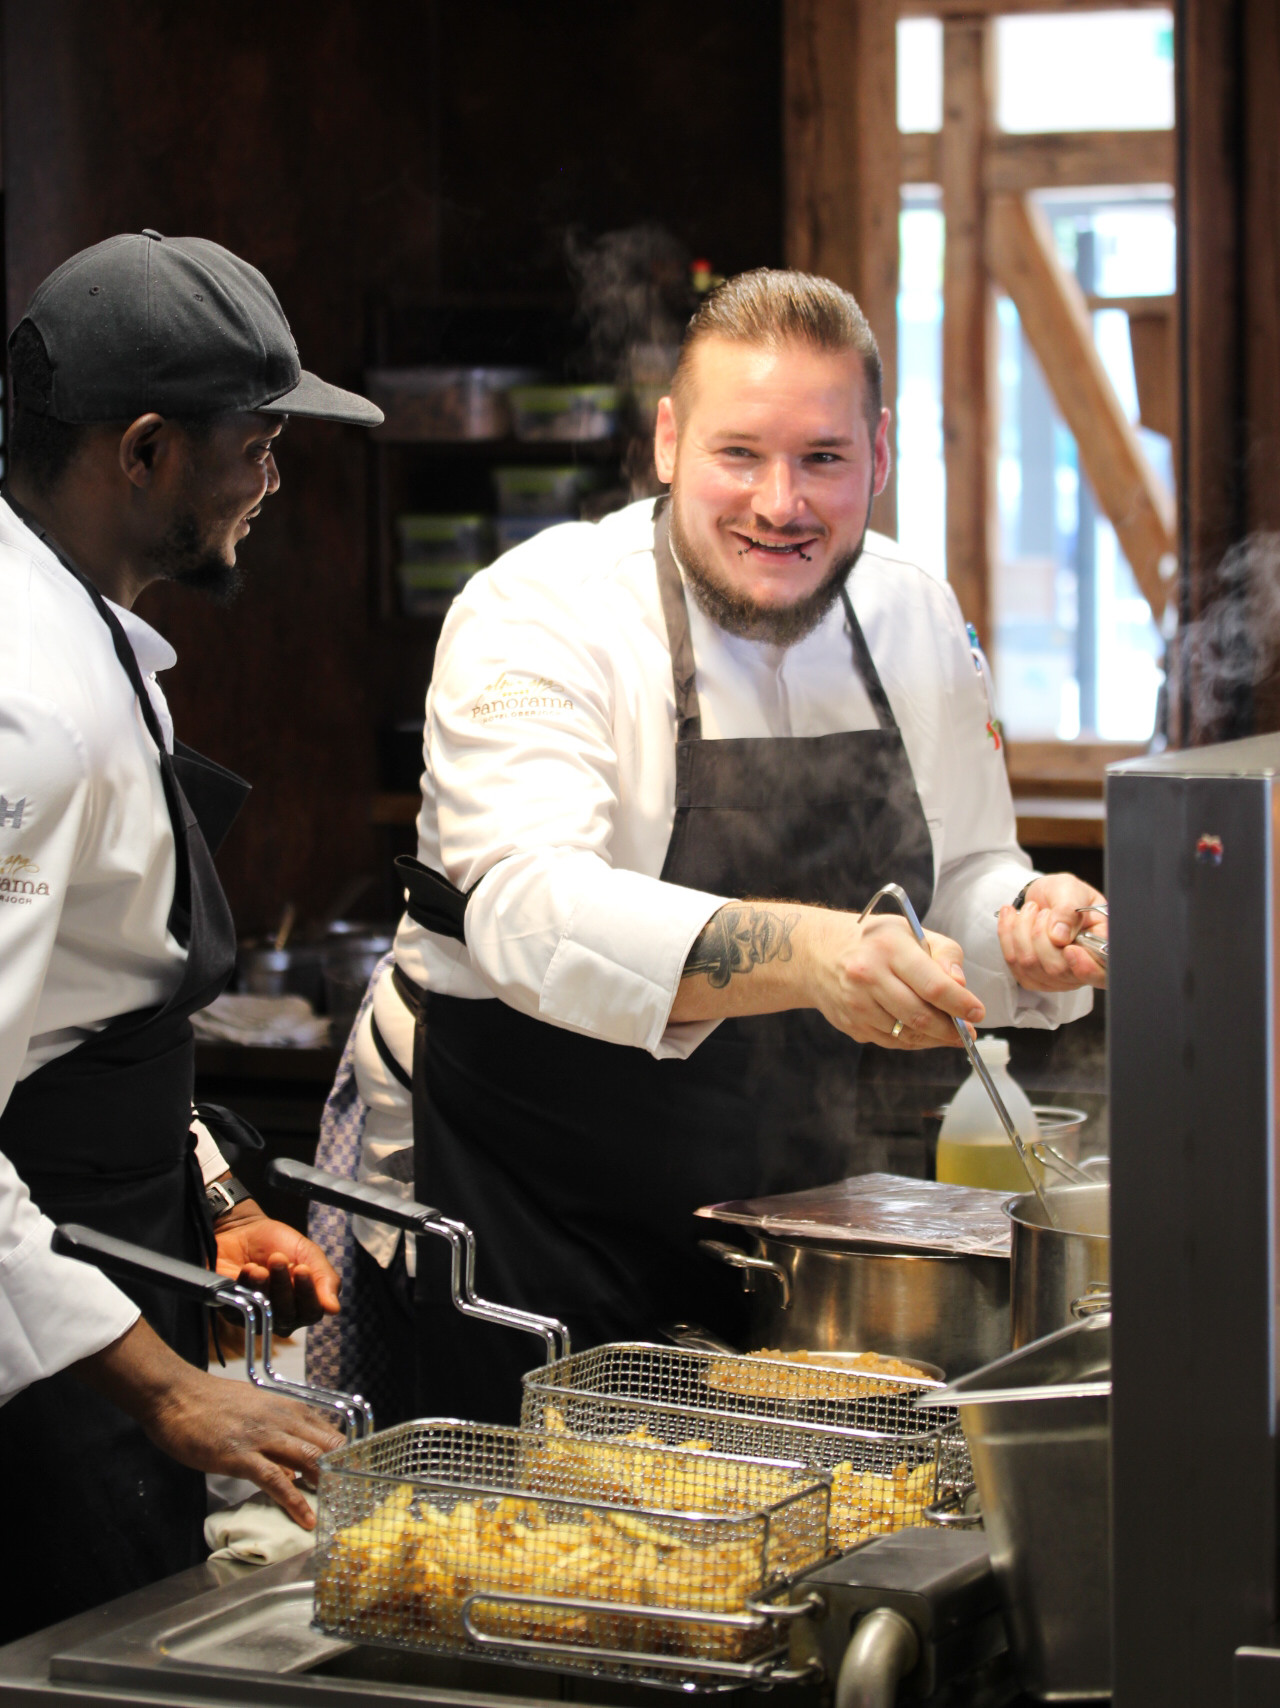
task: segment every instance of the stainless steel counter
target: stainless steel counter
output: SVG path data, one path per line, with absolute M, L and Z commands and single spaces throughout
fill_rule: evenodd
M 607 1708 L 659 1707 L 666 1697 L 651 1690 L 542 1670 L 348 1644 L 311 1630 L 311 1555 L 303 1555 L 274 1567 L 254 1568 L 219 1561 L 198 1567 L 0 1649 L 0 1708 L 114 1708 L 135 1704 L 142 1708 L 200 1708 L 211 1703 L 234 1703 L 245 1708 L 352 1708 L 352 1704 L 442 1703 L 474 1708 L 541 1708 L 549 1702 L 584 1702 Z M 770 1700 L 780 1708 L 795 1694 L 795 1708 L 815 1708 L 814 1692 L 772 1691 Z
M 402 1708 L 406 1702 L 450 1704 L 458 1708 L 542 1708 L 553 1702 L 579 1702 L 607 1708 L 662 1708 L 670 1693 L 641 1685 L 604 1681 L 584 1674 L 348 1644 L 312 1630 L 311 1555 L 262 1569 L 221 1562 L 200 1566 L 0 1650 L 0 1708 L 205 1708 L 234 1703 L 239 1708 Z M 906 1531 L 832 1562 L 803 1582 L 822 1593 L 829 1612 L 801 1637 L 834 1679 L 849 1632 L 866 1609 L 894 1604 L 917 1622 L 926 1646 L 918 1677 L 904 1686 L 913 1700 L 956 1708 L 1005 1708 L 1017 1695 L 1006 1668 L 1005 1644 L 994 1585 L 981 1538 L 970 1533 Z M 810 1684 L 772 1687 L 770 1708 L 819 1708 L 830 1692 Z

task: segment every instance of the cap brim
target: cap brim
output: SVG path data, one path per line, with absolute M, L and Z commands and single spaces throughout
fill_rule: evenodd
M 366 398 L 328 383 L 303 369 L 298 385 L 284 395 L 259 406 L 259 412 L 330 420 L 348 424 L 370 427 L 380 426 L 384 419 L 383 411 Z

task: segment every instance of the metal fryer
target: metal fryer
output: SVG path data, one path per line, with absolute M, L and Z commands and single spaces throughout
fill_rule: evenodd
M 390 1632 L 364 1633 L 353 1648 L 343 1639 L 317 1635 L 306 1641 L 287 1609 L 294 1606 L 293 1561 L 254 1580 L 265 1587 L 214 1599 L 206 1626 L 181 1615 L 182 1638 L 162 1622 L 53 1658 L 57 1679 L 111 1677 L 150 1679 L 156 1666 L 175 1669 L 199 1696 L 210 1659 L 230 1667 L 245 1686 L 299 1664 L 324 1666 L 348 1652 L 392 1648 L 415 1665 L 454 1665 L 448 1656 L 501 1659 L 504 1666 L 568 1669 L 650 1686 L 656 1682 L 691 1690 L 741 1685 L 744 1682 L 819 1681 L 840 1675 L 838 1694 L 848 1688 L 884 1691 L 919 1662 L 921 1683 L 933 1684 L 977 1663 L 996 1662 L 1004 1647 L 989 1590 L 986 1557 L 968 1538 L 912 1528 L 814 1570 L 793 1570 L 810 1546 L 814 1492 L 824 1505 L 830 1499 L 826 1479 L 784 1463 L 758 1464 L 664 1451 L 649 1443 L 582 1442 L 554 1434 L 522 1434 L 527 1447 L 505 1489 L 481 1480 L 495 1473 L 473 1456 L 462 1475 L 435 1479 L 433 1508 L 470 1509 L 458 1522 L 465 1527 L 474 1520 L 478 1496 L 491 1522 L 527 1521 L 534 1513 L 573 1513 L 565 1522 L 586 1529 L 608 1521 L 632 1540 L 670 1557 L 681 1529 L 700 1552 L 700 1571 L 675 1575 L 645 1602 L 623 1603 L 597 1594 L 605 1577 L 591 1578 L 592 1595 L 564 1595 L 564 1582 L 551 1582 L 553 1594 L 530 1593 L 525 1580 L 516 1593 L 504 1590 L 460 1597 L 466 1648 L 455 1642 L 433 1648 Z M 264 1330 L 265 1369 L 254 1376 L 269 1386 L 270 1305 L 261 1295 L 191 1265 L 179 1264 L 84 1229 L 58 1229 L 54 1243 L 65 1252 L 113 1272 L 143 1274 L 192 1292 L 209 1304 L 231 1297 Z M 368 1408 L 291 1386 L 288 1391 L 326 1400 L 340 1413 L 353 1444 L 329 1457 L 348 1483 L 379 1488 L 385 1500 L 398 1486 L 406 1510 L 417 1497 L 379 1456 L 398 1432 L 364 1438 Z M 664 1478 L 749 1478 L 733 1511 L 662 1510 L 681 1496 Z M 464 1438 L 522 1436 L 452 1423 L 424 1427 Z M 565 1494 L 561 1478 L 567 1465 L 587 1474 L 587 1496 Z M 792 1492 L 765 1501 L 759 1479 L 799 1479 Z M 656 1482 L 618 1486 L 619 1469 L 626 1463 Z M 727 1559 L 706 1539 L 736 1531 Z M 704 1505 L 734 1506 L 723 1490 L 706 1490 Z M 316 1601 L 307 1585 L 296 1612 L 305 1621 Z M 241 1647 L 228 1649 L 220 1621 L 227 1618 Z M 366 1491 L 364 1511 L 355 1515 L 356 1527 L 371 1516 L 375 1500 Z M 150 1607 L 167 1586 L 127 1602 Z M 798 1529 L 784 1514 L 792 1507 L 809 1513 Z M 238 1675 L 239 1653 L 262 1656 Z M 791 1620 L 789 1666 L 781 1641 Z M 204 1586 L 208 1568 L 184 1574 Z M 194 1668 L 178 1657 L 194 1645 Z M 401 1426 L 402 1439 L 423 1425 Z M 536 1485 L 513 1492 L 511 1482 Z

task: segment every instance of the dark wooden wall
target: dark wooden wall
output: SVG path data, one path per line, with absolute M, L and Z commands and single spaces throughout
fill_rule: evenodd
M 1280 530 L 1280 106 L 1280 10 L 1274 0 L 1181 0 L 1177 9 L 1180 149 L 1180 285 L 1184 366 L 1181 497 L 1184 558 L 1183 621 L 1219 624 L 1224 600 L 1235 607 L 1235 618 L 1219 627 L 1253 648 L 1249 656 L 1192 660 L 1182 680 L 1183 710 L 1195 741 L 1280 729 L 1280 554 L 1262 536 Z M 1197 663 L 1230 677 L 1226 691 L 1205 697 Z M 1252 553 L 1242 571 L 1223 577 L 1224 560 L 1245 542 L 1252 542 Z
M 732 0 L 641 0 L 624 8 L 585 1 L 279 0 L 269 6 L 229 0 L 201 7 L 148 0 L 3 0 L 3 135 L 8 324 L 13 325 L 34 285 L 69 253 L 122 229 L 211 236 L 260 266 L 278 289 L 306 365 L 342 385 L 359 385 L 371 298 L 407 303 L 440 291 L 567 290 L 566 231 L 585 237 L 651 220 L 725 271 L 781 261 L 780 23 L 776 0 L 741 7 Z M 220 861 L 242 931 L 260 930 L 293 898 L 307 915 L 386 852 L 369 822 L 378 725 L 419 712 L 435 643 L 433 626 L 374 619 L 369 592 L 366 445 L 350 428 L 293 422 L 280 457 L 283 482 L 242 551 L 249 586 L 235 607 L 220 612 L 167 588 L 151 591 L 138 609 L 173 639 L 181 660 L 166 684 L 183 738 L 248 776 L 256 790 Z

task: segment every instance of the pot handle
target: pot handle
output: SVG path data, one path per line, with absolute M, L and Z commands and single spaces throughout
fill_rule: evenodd
M 1087 1285 L 1085 1294 L 1071 1302 L 1069 1309 L 1073 1320 L 1080 1321 L 1086 1320 L 1110 1313 L 1112 1309 L 1110 1282 L 1092 1281 Z
M 736 1247 L 719 1240 L 699 1240 L 699 1247 L 726 1264 L 743 1271 L 743 1288 L 748 1291 L 754 1290 L 754 1273 L 763 1272 L 771 1274 L 778 1280 L 782 1293 L 782 1309 L 789 1309 L 792 1301 L 790 1277 L 784 1268 L 774 1260 L 749 1254 Z

